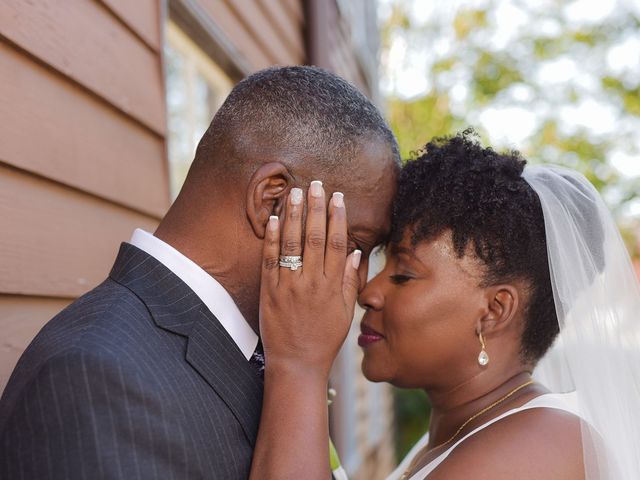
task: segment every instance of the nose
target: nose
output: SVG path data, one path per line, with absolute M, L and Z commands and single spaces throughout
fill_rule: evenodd
M 359 291 L 359 295 L 363 290 L 367 282 L 369 267 L 369 257 L 363 255 L 361 262 L 358 269 Z
M 382 278 L 383 272 L 380 272 L 374 277 L 362 288 L 358 297 L 358 303 L 363 309 L 368 310 L 370 309 L 375 310 L 382 310 L 384 303 L 384 296 L 382 288 Z

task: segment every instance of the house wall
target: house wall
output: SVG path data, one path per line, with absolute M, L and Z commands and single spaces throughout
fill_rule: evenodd
M 186 31 L 227 74 L 236 81 L 255 71 L 274 65 L 302 64 L 307 60 L 303 32 L 305 21 L 304 3 L 300 0 L 169 0 L 168 5 L 169 15 L 176 24 Z
M 63 6 L 54 0 L 23 1 L 5 0 L 0 3 L 0 153 L 0 353 L 0 391 L 22 351 L 45 322 L 75 298 L 99 283 L 107 274 L 121 240 L 126 239 L 137 225 L 152 230 L 168 206 L 168 188 L 165 155 L 165 129 L 164 92 L 161 59 L 161 7 L 155 0 L 107 0 L 101 1 L 66 0 Z

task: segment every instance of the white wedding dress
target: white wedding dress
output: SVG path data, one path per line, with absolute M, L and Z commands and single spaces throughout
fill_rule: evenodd
M 576 397 L 574 393 L 557 394 L 553 393 L 540 395 L 519 407 L 512 409 L 494 418 L 462 437 L 449 448 L 429 463 L 419 471 L 410 477 L 409 480 L 423 480 L 444 461 L 455 448 L 467 439 L 481 430 L 498 421 L 506 417 L 528 409 L 539 408 L 551 408 L 563 410 L 579 416 L 579 409 Z M 399 480 L 410 464 L 415 456 L 428 444 L 430 434 L 426 433 L 416 444 L 391 475 L 387 477 L 387 480 Z

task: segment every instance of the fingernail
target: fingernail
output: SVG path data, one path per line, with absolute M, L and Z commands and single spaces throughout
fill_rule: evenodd
M 311 196 L 317 198 L 321 197 L 323 192 L 323 188 L 322 187 L 323 185 L 321 181 L 311 181 L 310 188 Z
M 302 203 L 303 195 L 303 191 L 299 188 L 292 188 L 290 194 L 290 201 L 292 205 L 299 205 Z
M 344 207 L 344 197 L 343 193 L 339 192 L 334 192 L 332 196 L 333 203 L 335 207 L 340 208 Z
M 269 219 L 268 224 L 268 228 L 272 231 L 276 231 L 278 228 L 279 219 L 278 216 L 270 216 Z
M 359 250 L 354 250 L 352 254 L 352 265 L 354 269 L 358 269 L 361 260 L 361 256 L 362 252 Z

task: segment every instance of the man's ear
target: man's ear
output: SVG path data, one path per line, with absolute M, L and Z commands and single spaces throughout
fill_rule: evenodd
M 517 313 L 520 302 L 520 291 L 515 285 L 507 284 L 492 286 L 487 289 L 487 312 L 480 320 L 477 329 L 486 336 L 502 331 L 512 325 Z
M 293 185 L 293 178 L 284 165 L 278 162 L 272 162 L 261 165 L 254 173 L 249 182 L 246 193 L 246 213 L 255 235 L 259 238 L 264 238 L 266 225 L 270 216 L 275 215 L 279 216 L 283 210 L 288 193 Z

